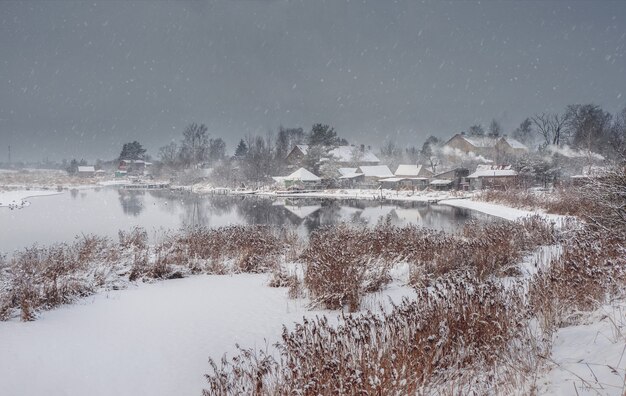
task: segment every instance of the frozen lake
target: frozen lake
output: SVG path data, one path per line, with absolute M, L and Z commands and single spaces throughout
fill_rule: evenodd
M 28 198 L 32 205 L 19 210 L 0 209 L 0 252 L 7 253 L 30 246 L 36 243 L 45 245 L 57 242 L 68 242 L 82 234 L 94 234 L 117 238 L 118 230 L 128 230 L 135 226 L 145 227 L 151 238 L 157 237 L 166 230 L 174 230 L 186 225 L 199 225 L 218 227 L 233 224 L 264 224 L 293 226 L 300 234 L 305 235 L 320 226 L 347 222 L 373 225 L 382 217 L 389 216 L 395 225 L 416 224 L 439 230 L 454 230 L 466 221 L 474 219 L 487 220 L 489 216 L 466 209 L 420 203 L 381 203 L 376 201 L 315 199 L 289 199 L 277 200 L 253 196 L 224 196 L 200 195 L 187 192 L 126 190 L 114 188 L 93 189 L 66 191 L 58 195 Z

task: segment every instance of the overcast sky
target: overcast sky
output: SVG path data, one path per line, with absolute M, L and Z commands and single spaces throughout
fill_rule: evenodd
M 506 2 L 326 1 L 257 1 L 217 2 L 114 2 L 0 1 L 0 162 L 7 160 L 7 145 L 13 146 L 13 160 L 116 158 L 124 142 L 138 140 L 155 156 L 159 147 L 178 137 L 189 122 L 206 123 L 212 136 L 225 138 L 230 152 L 241 136 L 277 130 L 278 126 L 309 128 L 315 122 L 328 123 L 351 142 L 379 146 L 386 139 L 420 146 L 428 135 L 449 136 L 475 123 L 487 124 L 495 117 L 509 133 L 526 117 L 541 111 L 562 111 L 568 103 L 594 103 L 613 113 L 626 106 L 626 1 L 571 2 Z

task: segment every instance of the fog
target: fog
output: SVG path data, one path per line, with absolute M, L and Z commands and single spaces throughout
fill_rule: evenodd
M 526 117 L 541 111 L 561 111 L 571 103 L 594 103 L 613 113 L 626 106 L 626 2 L 430 2 L 344 1 L 128 2 L 2 1 L 0 9 L 0 162 L 7 161 L 7 146 L 11 144 L 13 161 L 72 158 L 116 158 L 123 143 L 137 139 L 155 156 L 158 148 L 178 137 L 189 122 L 206 123 L 212 137 L 223 137 L 230 153 L 240 138 L 250 134 L 264 134 L 281 126 L 310 128 L 316 122 L 328 124 L 352 143 L 379 146 L 385 138 L 419 146 L 428 135 L 449 136 L 476 123 L 488 124 L 495 117 L 507 133 Z

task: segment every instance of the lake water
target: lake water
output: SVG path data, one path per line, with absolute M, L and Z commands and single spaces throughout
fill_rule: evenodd
M 29 198 L 31 205 L 20 210 L 0 209 L 0 252 L 9 253 L 35 244 L 46 245 L 58 242 L 70 242 L 82 234 L 94 234 L 116 238 L 119 230 L 128 230 L 135 226 L 144 227 L 153 240 L 167 230 L 174 230 L 186 225 L 202 225 L 210 227 L 217 227 L 233 224 L 264 224 L 293 226 L 303 236 L 320 226 L 346 222 L 371 225 L 388 215 L 394 225 L 416 224 L 429 228 L 446 231 L 455 230 L 463 223 L 472 219 L 486 221 L 491 217 L 474 211 L 441 205 L 430 205 L 422 203 L 381 203 L 376 201 L 315 199 L 289 199 L 277 200 L 254 196 L 223 196 L 199 195 L 186 192 L 158 191 L 136 191 L 111 188 L 66 191 L 58 195 Z

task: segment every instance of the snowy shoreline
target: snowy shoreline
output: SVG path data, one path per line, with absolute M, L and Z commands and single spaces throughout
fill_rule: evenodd
M 12 191 L 0 191 L 0 207 L 8 207 L 11 209 L 20 209 L 26 207 L 30 205 L 30 202 L 26 199 L 35 197 L 57 195 L 62 193 L 62 191 L 48 190 L 14 190 Z

